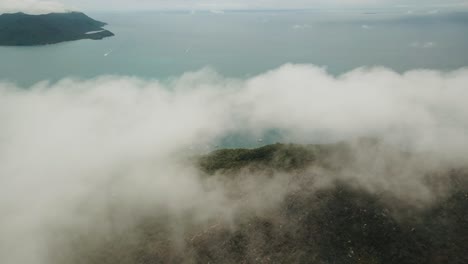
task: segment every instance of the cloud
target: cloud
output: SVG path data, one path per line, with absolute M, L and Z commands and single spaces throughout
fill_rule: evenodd
M 136 1 L 124 0 L 102 0 L 98 1 L 92 0 L 54 0 L 65 5 L 77 7 L 81 10 L 103 10 L 107 11 L 112 10 L 137 10 L 160 9 L 211 10 L 238 9 L 276 9 L 317 8 L 330 7 L 335 8 L 358 7 L 377 7 L 382 6 L 386 7 L 403 6 L 415 8 L 422 8 L 426 7 L 439 8 L 446 8 L 444 7 L 456 8 L 466 6 L 466 4 L 458 0 L 435 1 L 417 0 L 292 0 L 288 1 L 280 0 L 204 0 L 197 1 L 183 0 L 173 0 L 169 1 L 159 0 L 140 0 Z M 27 0 L 18 0 L 21 1 L 29 1 Z M 16 2 L 14 0 L 9 1 Z
M 296 24 L 292 26 L 292 29 L 295 30 L 300 30 L 310 28 L 311 26 L 307 24 Z
M 361 24 L 361 28 L 365 30 L 369 30 L 374 28 L 375 27 L 366 24 L 363 24 L 362 26 Z
M 52 0 L 0 0 L 0 13 L 9 13 L 22 12 L 30 14 L 42 14 L 56 12 L 66 12 L 72 10 L 64 4 L 58 1 Z
M 429 41 L 425 42 L 419 42 L 418 41 L 410 43 L 410 47 L 417 48 L 422 48 L 424 49 L 433 48 L 437 46 L 438 45 L 434 42 Z
M 211 9 L 210 11 L 212 14 L 223 15 L 225 12 L 223 10 Z
M 409 7 L 417 9 L 424 8 L 438 9 L 443 8 L 462 8 L 468 6 L 466 2 L 464 3 L 457 0 L 446 1 L 442 4 L 437 1 L 407 0 L 310 0 L 293 0 L 289 1 L 277 0 L 203 0 L 199 1 L 179 0 L 163 1 L 165 0 L 140 0 L 136 1 L 124 0 L 102 0 L 98 1 L 92 0 L 0 0 L 0 12 L 23 12 L 37 14 L 56 12 L 62 12 L 70 10 L 77 10 L 88 11 L 92 10 L 109 11 L 152 10 L 176 9 L 191 10 L 211 10 L 218 13 L 223 10 L 230 9 L 289 9 L 312 8 L 382 7 L 395 7 L 399 8 L 403 7 L 407 8 Z
M 342 140 L 365 136 L 376 137 L 411 151 L 429 151 L 454 163 L 465 164 L 468 150 L 468 107 L 466 103 L 468 75 L 467 69 L 444 73 L 436 71 L 416 70 L 400 74 L 384 68 L 358 69 L 337 77 L 329 75 L 324 69 L 309 65 L 287 65 L 248 79 L 229 79 L 208 69 L 186 74 L 165 82 L 120 76 L 108 76 L 87 80 L 66 79 L 54 84 L 43 82 L 26 89 L 5 83 L 0 84 L 0 210 L 0 263 L 49 263 L 50 241 L 60 242 L 57 236 L 78 227 L 94 232 L 94 228 L 105 227 L 109 207 L 121 209 L 118 220 L 121 225 L 129 224 L 143 212 L 158 214 L 168 212 L 176 218 L 191 213 L 200 221 L 222 216 L 227 219 L 238 212 L 240 206 L 229 198 L 231 194 L 223 182 L 202 182 L 200 172 L 186 160 L 198 146 L 214 145 L 230 134 L 241 132 L 247 135 L 258 136 L 273 129 L 280 131 L 288 141 L 307 143 Z M 278 203 L 285 191 L 285 178 L 278 174 L 272 182 L 247 176 L 244 187 L 253 191 L 249 208 L 259 212 Z M 414 194 L 416 180 L 407 174 L 400 175 L 397 191 Z M 383 177 L 373 182 L 369 175 L 364 182 L 386 187 Z

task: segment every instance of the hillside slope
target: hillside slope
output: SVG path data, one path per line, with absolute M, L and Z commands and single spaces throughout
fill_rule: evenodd
M 82 263 L 95 264 L 128 263 L 343 263 L 388 264 L 400 263 L 459 264 L 468 263 L 466 248 L 468 241 L 468 173 L 466 169 L 445 168 L 424 172 L 423 184 L 434 194 L 429 201 L 411 200 L 411 194 L 386 188 L 378 189 L 369 188 L 345 175 L 354 173 L 361 174 L 371 172 L 375 178 L 381 177 L 376 173 L 386 173 L 385 177 L 397 177 L 411 165 L 418 164 L 422 159 L 372 141 L 364 141 L 357 144 L 340 143 L 329 145 L 312 145 L 308 146 L 277 144 L 255 149 L 232 149 L 216 151 L 197 159 L 197 165 L 207 181 L 216 179 L 229 189 L 237 208 L 243 208 L 226 221 L 221 218 L 199 223 L 190 212 L 173 217 L 169 211 L 165 214 L 144 214 L 132 228 L 115 229 L 102 240 L 88 231 L 70 242 L 70 250 L 67 255 L 61 250 L 56 263 Z M 259 202 L 253 197 L 269 191 L 259 200 L 267 203 L 277 195 L 266 187 L 279 177 L 284 177 L 286 184 L 279 184 L 280 188 L 286 190 L 272 206 L 264 206 L 261 210 L 251 205 Z M 121 212 L 115 214 L 114 224 L 119 221 Z M 386 165 L 376 170 L 371 168 L 379 167 L 383 160 Z M 123 206 L 119 204 L 114 209 L 117 213 Z M 252 178 L 261 178 L 256 185 Z M 331 179 L 324 185 L 324 179 Z M 410 181 L 400 186 L 406 186 Z

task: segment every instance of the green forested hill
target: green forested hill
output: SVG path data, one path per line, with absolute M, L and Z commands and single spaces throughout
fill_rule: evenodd
M 147 214 L 132 228 L 117 231 L 101 240 L 91 233 L 83 235 L 72 244 L 70 254 L 61 254 L 56 263 L 112 264 L 117 263 L 135 264 L 141 263 L 248 263 L 387 264 L 419 264 L 468 263 L 466 248 L 468 241 L 468 196 L 467 171 L 463 169 L 443 168 L 432 175 L 428 174 L 423 181 L 436 189 L 446 185 L 445 193 L 428 204 L 419 206 L 406 201 L 405 193 L 383 187 L 377 191 L 364 187 L 340 176 L 330 184 L 321 186 L 316 184 L 322 173 L 329 176 L 356 172 L 363 173 L 391 173 L 397 174 L 404 169 L 381 166 L 382 170 L 372 169 L 382 163 L 396 166 L 413 164 L 410 155 L 388 147 L 382 147 L 378 142 L 366 140 L 356 145 L 342 143 L 327 145 L 308 145 L 276 144 L 254 149 L 231 149 L 219 150 L 196 159 L 197 165 L 208 179 L 215 178 L 229 186 L 237 186 L 230 189 L 238 208 L 249 208 L 251 199 L 247 193 L 254 183 L 248 179 L 254 177 L 264 177 L 260 185 L 255 185 L 260 194 L 263 185 L 268 185 L 275 180 L 274 173 L 286 178 L 288 183 L 295 186 L 285 193 L 274 206 L 265 211 L 245 210 L 231 218 L 231 222 L 215 221 L 203 224 L 192 222 L 193 212 L 178 216 L 176 221 L 169 215 Z M 264 198 L 266 202 L 276 194 L 271 193 Z M 242 179 L 247 179 L 248 185 L 242 184 Z
M 68 41 L 83 39 L 100 39 L 115 35 L 109 31 L 101 28 L 107 24 L 95 20 L 82 13 L 76 12 L 68 13 L 55 13 L 40 15 L 31 15 L 22 13 L 6 14 L 0 15 L 0 45 L 9 46 L 17 46 L 40 45 L 51 44 Z

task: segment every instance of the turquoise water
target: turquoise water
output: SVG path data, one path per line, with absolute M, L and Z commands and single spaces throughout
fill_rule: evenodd
M 88 14 L 95 18 L 109 23 L 108 28 L 117 36 L 100 41 L 84 40 L 39 47 L 0 47 L 0 78 L 26 87 L 40 80 L 56 80 L 67 77 L 89 78 L 105 74 L 133 75 L 148 78 L 165 78 L 209 66 L 230 77 L 244 77 L 257 74 L 289 62 L 314 64 L 327 67 L 332 74 L 339 74 L 361 66 L 383 65 L 400 72 L 416 68 L 425 68 L 447 70 L 468 66 L 468 13 L 445 13 L 418 15 L 390 12 L 379 12 L 375 14 L 366 14 L 360 11 L 344 12 L 329 12 L 307 11 L 281 12 L 265 11 L 261 12 L 229 12 L 224 14 L 177 12 L 168 12 Z

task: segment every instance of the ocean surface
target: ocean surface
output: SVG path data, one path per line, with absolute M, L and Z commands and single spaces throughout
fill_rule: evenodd
M 56 81 L 65 77 L 88 78 L 110 74 L 138 76 L 143 78 L 164 79 L 206 67 L 211 67 L 225 76 L 243 78 L 261 73 L 287 63 L 308 63 L 326 67 L 330 73 L 337 75 L 361 66 L 384 66 L 399 72 L 417 68 L 448 70 L 457 69 L 468 65 L 468 13 L 446 13 L 435 10 L 415 13 L 400 9 L 374 12 L 366 12 L 357 10 L 343 11 L 282 11 L 178 12 L 102 13 L 88 13 L 92 17 L 110 24 L 106 27 L 117 35 L 100 41 L 84 40 L 37 47 L 0 47 L 0 80 L 7 81 L 26 87 L 43 80 Z

